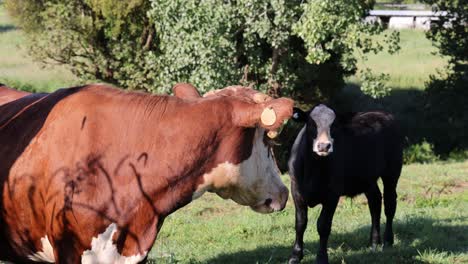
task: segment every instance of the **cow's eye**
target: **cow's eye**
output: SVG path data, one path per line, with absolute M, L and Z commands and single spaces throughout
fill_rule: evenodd
M 316 128 L 317 126 L 315 122 L 316 121 L 310 120 L 312 121 L 308 122 L 308 126 L 312 128 Z

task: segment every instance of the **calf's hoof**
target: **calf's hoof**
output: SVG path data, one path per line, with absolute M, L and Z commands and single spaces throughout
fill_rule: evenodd
M 295 256 L 291 256 L 288 262 L 288 264 L 297 264 L 301 262 L 301 259 L 299 257 Z
M 330 263 L 328 261 L 328 255 L 319 255 L 321 254 L 317 255 L 316 262 L 318 264 L 326 264 Z
M 387 230 L 384 235 L 384 247 L 391 247 L 394 243 L 394 235 L 392 231 L 387 232 Z
M 288 262 L 289 264 L 300 263 L 303 257 L 303 248 L 295 244 L 294 246 Z
M 393 247 L 394 242 L 393 239 L 390 241 L 384 241 L 383 247 L 384 249 Z

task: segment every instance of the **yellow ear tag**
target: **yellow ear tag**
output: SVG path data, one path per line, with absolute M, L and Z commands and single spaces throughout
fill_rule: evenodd
M 276 131 L 269 131 L 267 134 L 268 137 L 272 139 L 276 138 L 278 134 L 278 132 Z
M 262 113 L 261 116 L 261 120 L 262 124 L 266 126 L 270 126 L 274 124 L 276 121 L 276 115 L 275 111 L 271 108 L 265 108 Z

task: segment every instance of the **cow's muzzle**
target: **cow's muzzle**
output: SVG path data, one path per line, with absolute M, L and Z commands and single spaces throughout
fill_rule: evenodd
M 317 144 L 317 151 L 316 153 L 320 156 L 326 156 L 333 152 L 332 145 L 332 143 L 330 142 L 322 142 Z
M 315 141 L 313 150 L 317 155 L 322 156 L 327 156 L 331 153 L 333 152 L 333 142 L 331 141 Z
M 270 213 L 280 211 L 282 211 L 285 207 L 288 199 L 289 193 L 288 189 L 284 186 L 282 186 L 276 197 L 267 198 L 258 204 L 250 207 L 256 212 L 263 213 Z

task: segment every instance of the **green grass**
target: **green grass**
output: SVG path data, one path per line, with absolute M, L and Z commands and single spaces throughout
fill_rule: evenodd
M 365 198 L 361 196 L 351 199 L 342 199 L 335 215 L 329 246 L 329 255 L 331 263 L 468 263 L 468 161 L 461 163 L 439 163 L 427 165 L 413 165 L 405 166 L 398 186 L 399 200 L 394 225 L 396 239 L 394 248 L 371 252 L 367 245 L 370 228 L 370 216 Z M 167 218 L 150 256 L 152 263 L 286 263 L 294 240 L 294 210 L 291 198 L 283 212 L 266 215 L 257 214 L 247 208 L 238 206 L 230 201 L 225 201 L 212 194 L 207 194 Z M 305 235 L 306 252 L 303 263 L 310 263 L 315 260 L 318 238 L 315 224 L 320 208 L 309 209 L 309 225 Z M 385 217 L 382 215 L 382 231 L 384 227 Z M 284 177 L 285 181 L 289 183 L 289 177 Z
M 360 60 L 358 63 L 358 68 L 363 68 L 367 67 L 376 73 L 385 73 L 390 75 L 388 86 L 395 89 L 423 89 L 431 74 L 436 74 L 438 69 L 443 70 L 447 65 L 447 59 L 437 54 L 433 54 L 438 50 L 432 44 L 432 42 L 425 37 L 425 32 L 417 30 L 402 30 L 400 33 L 400 44 L 401 50 L 397 53 L 393 55 L 385 52 L 369 55 L 367 61 Z M 348 81 L 354 83 L 360 83 L 359 75 L 350 77 Z
M 79 81 L 69 70 L 64 67 L 50 67 L 45 68 L 38 63 L 34 63 L 31 57 L 26 53 L 25 40 L 23 33 L 19 29 L 15 27 L 11 19 L 7 14 L 2 4 L 0 2 L 0 82 L 15 88 L 31 91 L 52 91 L 62 87 L 68 87 L 79 83 Z

